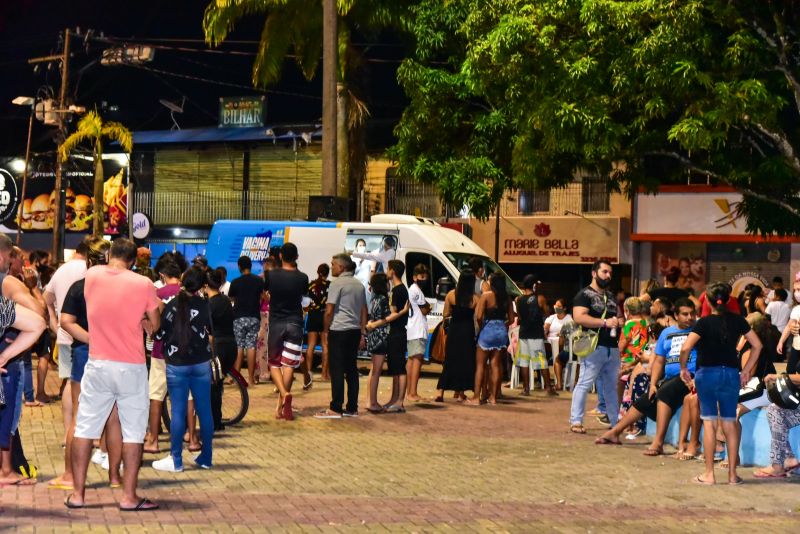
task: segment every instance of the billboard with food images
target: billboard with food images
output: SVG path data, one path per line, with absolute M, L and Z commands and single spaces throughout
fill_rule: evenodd
M 5 171 L 5 176 L 14 179 L 20 198 L 16 212 L 4 214 L 0 223 L 10 229 L 20 228 L 24 231 L 49 231 L 53 229 L 56 200 L 55 183 L 55 159 L 38 157 L 31 160 L 24 197 L 21 199 L 24 162 L 16 158 L 0 158 L 0 169 Z M 77 156 L 65 163 L 62 178 L 66 191 L 64 218 L 66 230 L 72 232 L 91 232 L 96 211 L 93 200 L 94 165 L 90 158 Z M 103 160 L 104 181 L 103 200 L 104 234 L 115 235 L 124 232 L 127 228 L 127 185 L 129 180 L 127 158 L 113 156 Z

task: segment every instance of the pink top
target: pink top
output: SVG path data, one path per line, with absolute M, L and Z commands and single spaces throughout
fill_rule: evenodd
M 114 361 L 124 363 L 145 364 L 145 355 L 142 322 L 146 312 L 157 309 L 161 301 L 157 296 L 155 287 L 149 279 L 131 271 L 114 269 L 107 266 L 94 266 L 87 271 L 84 291 L 87 308 L 87 316 L 90 334 L 89 352 L 92 359 Z

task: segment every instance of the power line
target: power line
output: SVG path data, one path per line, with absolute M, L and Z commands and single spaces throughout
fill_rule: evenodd
M 196 81 L 223 86 L 249 90 L 254 92 L 272 94 L 317 100 L 322 100 L 321 97 L 305 94 L 274 90 L 266 90 L 240 84 L 215 80 L 187 74 L 173 72 L 146 66 L 145 65 L 125 64 L 127 66 L 141 69 L 155 73 Z

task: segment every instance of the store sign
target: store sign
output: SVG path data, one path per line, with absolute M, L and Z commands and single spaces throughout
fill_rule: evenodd
M 633 212 L 634 214 L 632 240 L 656 240 L 660 239 L 677 240 L 683 237 L 692 237 L 712 241 L 722 236 L 733 238 L 741 236 L 745 240 L 753 240 L 755 236 L 747 234 L 745 217 L 738 211 L 743 199 L 742 194 L 729 187 L 682 186 L 678 187 L 664 187 L 656 194 L 637 193 L 634 198 Z
M 131 218 L 132 228 L 132 234 L 135 239 L 145 239 L 150 235 L 151 229 L 151 223 L 149 218 L 144 214 L 140 212 L 133 213 Z
M 15 218 L 17 214 L 18 208 L 20 202 L 19 193 L 17 182 L 11 174 L 4 169 L 0 169 L 0 223 L 4 223 Z
M 265 97 L 260 97 L 224 97 L 220 98 L 219 120 L 219 127 L 264 127 L 265 103 Z
M 595 218 L 553 217 L 505 217 L 500 220 L 499 263 L 592 263 L 600 259 L 615 263 L 620 263 L 620 219 L 608 217 Z M 472 222 L 473 234 L 472 239 L 482 248 L 491 254 L 495 247 L 495 222 L 490 220 L 484 223 Z

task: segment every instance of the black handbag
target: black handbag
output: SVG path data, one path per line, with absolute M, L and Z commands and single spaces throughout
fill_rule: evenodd
M 211 372 L 211 378 L 214 383 L 219 383 L 223 381 L 224 377 L 222 364 L 214 349 L 214 343 L 210 341 L 210 346 L 212 355 L 210 360 Z M 213 333 L 213 319 L 210 307 L 210 302 L 207 302 L 208 312 L 209 316 L 210 334 Z

